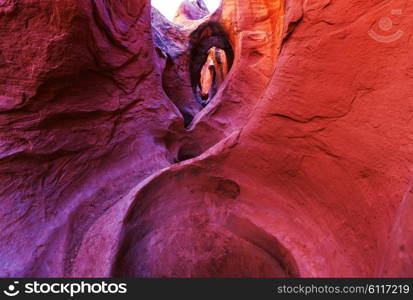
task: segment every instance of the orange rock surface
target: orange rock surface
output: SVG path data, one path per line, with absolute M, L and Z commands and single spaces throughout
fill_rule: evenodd
M 0 178 L 0 277 L 413 277 L 412 119 L 413 103 L 412 18 L 413 2 L 394 0 L 387 1 L 325 0 L 223 0 L 220 8 L 212 14 L 184 3 L 173 23 L 166 20 L 145 1 L 97 1 L 76 0 L 20 2 L 10 0 L 0 2 Z M 205 108 L 199 102 L 196 87 L 209 50 L 214 47 L 224 50 L 228 59 L 228 73 Z

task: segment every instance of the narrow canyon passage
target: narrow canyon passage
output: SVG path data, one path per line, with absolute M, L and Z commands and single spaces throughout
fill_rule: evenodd
M 234 58 L 234 54 L 233 49 L 228 39 L 227 34 L 218 23 L 208 22 L 198 27 L 191 35 L 191 48 L 189 68 L 193 92 L 196 99 L 203 106 L 209 104 L 217 93 L 224 81 L 233 64 Z
M 208 55 L 206 60 L 200 72 L 199 77 L 200 77 L 198 86 L 197 87 L 203 105 L 207 105 L 209 102 L 215 95 L 220 86 L 223 82 L 228 72 L 228 65 L 227 56 L 225 50 L 218 48 L 214 46 L 208 50 Z
M 169 9 L 172 1 L 144 0 L 114 1 L 95 0 L 27 1 L 0 1 L 0 180 L 0 277 L 407 277 L 413 276 L 412 219 L 412 94 L 412 44 L 407 33 L 413 28 L 413 2 L 391 0 L 378 4 L 373 1 L 342 0 L 225 0 L 219 1 L 185 0 Z

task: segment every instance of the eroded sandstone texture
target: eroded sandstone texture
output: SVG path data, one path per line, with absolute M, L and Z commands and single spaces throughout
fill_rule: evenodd
M 413 53 L 412 25 L 413 2 L 403 0 L 377 1 L 337 0 L 225 0 L 215 13 L 208 14 L 202 1 L 183 3 L 173 23 L 168 21 L 145 0 L 63 0 L 57 1 L 7 0 L 0 3 L 0 276 L 135 277 L 284 277 L 413 276 L 412 115 Z M 213 86 L 215 66 L 205 78 L 202 74 L 211 49 L 223 49 L 229 68 L 219 81 L 213 96 L 202 102 L 202 88 Z

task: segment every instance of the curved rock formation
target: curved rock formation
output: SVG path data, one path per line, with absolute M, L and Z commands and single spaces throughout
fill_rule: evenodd
M 0 188 L 0 276 L 133 277 L 378 277 L 413 276 L 411 123 L 413 70 L 409 33 L 413 23 L 409 15 L 413 9 L 413 3 L 404 1 L 272 0 L 223 0 L 221 7 L 212 14 L 184 3 L 174 24 L 166 20 L 145 1 L 64 0 L 60 1 L 9 1 L 0 1 L 0 77 L 0 177 L 2 184 Z M 205 107 L 197 102 L 197 89 L 209 52 L 212 47 L 223 49 L 228 57 L 229 71 Z
M 0 276 L 67 276 L 71 272 L 72 264 L 84 235 L 95 222 L 100 217 L 134 186 L 156 170 L 169 165 L 174 160 L 165 143 L 165 137 L 173 126 L 181 124 L 179 113 L 162 91 L 160 73 L 151 41 L 150 6 L 146 1 L 125 1 L 121 2 L 64 0 L 66 1 L 10 1 L 2 4 L 1 25 L 0 110 L 1 142 L 0 179 L 0 211 L 1 217 Z
M 204 0 L 184 0 L 178 9 L 173 22 L 181 24 L 189 23 L 189 24 L 194 20 L 198 20 L 203 18 L 209 15 L 210 13 L 207 7 L 203 1 Z
M 225 50 L 214 46 L 207 51 L 208 55 L 206 60 L 199 74 L 199 83 L 197 86 L 199 90 L 200 96 L 204 103 L 207 104 L 215 95 L 220 86 L 223 82 L 229 71 L 229 67 L 227 55 Z

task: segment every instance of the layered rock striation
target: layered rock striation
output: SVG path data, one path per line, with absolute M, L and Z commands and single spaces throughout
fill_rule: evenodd
M 184 1 L 173 23 L 167 20 L 146 1 L 109 1 L 97 0 L 25 1 L 0 1 L 0 165 L 0 277 L 392 277 L 413 275 L 411 178 L 412 174 L 412 126 L 411 122 L 413 73 L 411 32 L 413 3 L 402 1 L 279 0 L 223 1 L 220 8 L 212 14 L 206 11 L 202 1 Z M 221 49 L 228 61 L 226 71 L 215 59 L 217 49 Z

